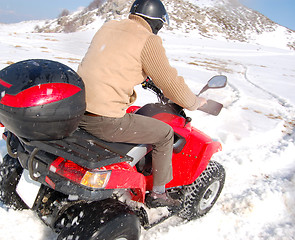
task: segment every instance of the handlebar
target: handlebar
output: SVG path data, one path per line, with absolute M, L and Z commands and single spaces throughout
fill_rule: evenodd
M 154 92 L 157 96 L 160 102 L 165 104 L 168 103 L 169 99 L 165 97 L 161 89 L 158 88 L 153 82 L 149 76 L 148 76 L 145 81 L 141 83 L 142 87 L 145 89 L 149 89 Z
M 169 99 L 165 97 L 161 89 L 160 89 L 155 85 L 150 77 L 146 77 L 148 78 L 143 82 L 142 83 L 142 87 L 145 89 L 149 89 L 154 92 L 157 96 L 160 102 L 164 104 L 170 104 L 177 112 L 181 113 L 183 109 L 184 108 L 179 105 L 170 101 Z M 222 104 L 215 101 L 208 99 L 206 104 L 196 110 L 199 110 L 215 116 L 217 116 L 220 112 L 223 107 L 223 105 Z M 205 90 L 203 89 L 197 96 L 204 92 Z

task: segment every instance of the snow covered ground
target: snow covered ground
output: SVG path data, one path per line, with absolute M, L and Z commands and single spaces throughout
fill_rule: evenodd
M 196 94 L 210 77 L 217 74 L 227 75 L 229 83 L 225 89 L 211 90 L 204 96 L 223 102 L 225 107 L 217 118 L 201 112 L 187 112 L 193 119 L 193 125 L 222 143 L 224 150 L 213 157 L 225 167 L 227 174 L 225 187 L 218 201 L 211 211 L 204 217 L 187 223 L 175 216 L 148 231 L 142 230 L 141 240 L 189 239 L 239 240 L 243 239 L 276 240 L 290 240 L 295 239 L 295 112 L 295 52 L 282 47 L 268 47 L 269 44 L 260 45 L 220 40 L 206 39 L 194 34 L 172 34 L 165 31 L 161 34 L 170 60 Z M 87 31 L 69 34 L 38 34 L 29 33 L 35 23 L 22 23 L 13 25 L 0 25 L 0 70 L 12 63 L 26 59 L 41 58 L 59 61 L 76 70 L 88 47 L 95 30 L 91 28 Z M 20 240 L 52 240 L 56 238 L 56 234 L 43 224 L 33 212 L 8 210 L 0 202 L 0 240 Z M 140 105 L 156 100 L 152 93 L 137 87 L 139 98 L 135 104 Z M 0 155 L 5 156 L 5 143 L 0 140 Z

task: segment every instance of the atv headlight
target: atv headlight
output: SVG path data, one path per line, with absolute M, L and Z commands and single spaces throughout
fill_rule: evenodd
M 81 181 L 81 184 L 88 187 L 95 188 L 104 188 L 107 184 L 109 180 L 111 172 L 109 171 L 87 171 Z

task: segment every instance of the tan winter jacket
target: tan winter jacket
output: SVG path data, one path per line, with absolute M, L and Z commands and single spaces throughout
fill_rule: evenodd
M 163 47 L 161 38 L 153 33 L 148 23 L 140 17 L 135 15 L 130 15 L 128 19 L 117 21 L 111 21 L 103 25 L 101 29 L 96 33 L 85 56 L 78 69 L 78 73 L 85 82 L 87 111 L 99 115 L 110 117 L 123 117 L 127 108 L 135 102 L 136 98 L 136 94 L 133 87 L 144 81 L 146 76 L 150 76 L 155 84 L 163 91 L 164 95 L 176 103 L 190 110 L 194 110 L 198 108 L 199 104 L 198 99 L 191 91 L 185 83 L 183 78 L 178 75 L 176 69 L 171 67 L 167 58 Z

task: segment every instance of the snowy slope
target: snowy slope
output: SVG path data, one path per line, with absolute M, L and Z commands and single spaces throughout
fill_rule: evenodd
M 261 39 L 261 45 L 254 45 L 238 42 L 203 38 L 196 34 L 174 34 L 165 30 L 161 35 L 172 65 L 178 69 L 180 75 L 184 76 L 190 87 L 197 93 L 209 78 L 217 74 L 224 74 L 228 76 L 229 84 L 225 89 L 216 90 L 206 93 L 206 97 L 214 99 L 224 103 L 225 107 L 218 117 L 209 116 L 201 112 L 187 112 L 193 119 L 193 125 L 223 143 L 223 150 L 214 158 L 226 167 L 227 177 L 225 187 L 218 201 L 209 214 L 200 219 L 189 222 L 185 222 L 175 216 L 149 231 L 142 230 L 141 240 L 190 239 L 205 239 L 223 240 L 256 239 L 291 240 L 295 239 L 295 130 L 295 92 L 295 52 L 285 49 L 266 46 L 265 42 Z M 54 33 L 29 33 L 27 23 L 11 25 L 0 25 L 0 70 L 11 63 L 31 58 L 44 58 L 62 62 L 76 70 L 78 65 L 86 51 L 94 33 L 94 29 L 70 34 Z M 0 203 L 0 240 L 17 240 L 21 239 L 32 240 L 53 240 L 57 236 L 48 228 L 30 211 L 17 211 L 9 210 Z M 139 97 L 135 105 L 140 105 L 156 100 L 154 96 L 138 87 L 137 90 Z M 0 140 L 0 152 L 3 157 L 6 153 L 5 142 Z
M 280 47 L 295 50 L 295 32 L 274 22 L 262 14 L 243 5 L 237 0 L 163 0 L 170 18 L 170 26 L 168 29 L 173 33 L 187 33 L 198 34 L 209 38 L 218 39 L 216 38 L 252 43 L 263 43 L 273 47 Z M 36 32 L 74 32 L 92 28 L 95 24 L 97 20 L 102 19 L 106 21 L 113 19 L 118 19 L 125 18 L 129 13 L 133 0 L 114 0 L 107 1 L 100 7 L 96 9 L 88 8 L 72 13 L 72 14 L 38 24 L 33 30 Z

